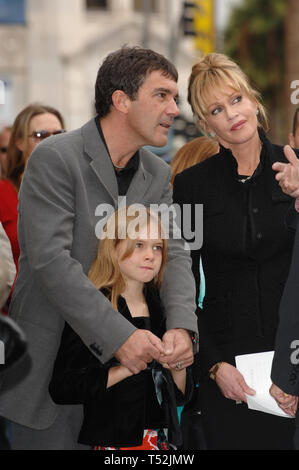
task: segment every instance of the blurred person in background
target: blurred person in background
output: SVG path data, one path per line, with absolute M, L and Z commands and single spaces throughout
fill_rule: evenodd
M 11 126 L 5 126 L 0 132 L 0 178 L 3 174 L 5 170 L 6 159 L 8 146 L 11 134 Z
M 291 147 L 295 148 L 299 148 L 299 108 L 297 108 L 294 114 L 293 123 L 293 127 L 292 131 L 289 135 L 289 143 Z
M 20 252 L 17 231 L 17 223 L 18 213 L 17 209 L 18 201 L 18 193 L 27 161 L 34 148 L 43 140 L 49 136 L 63 132 L 65 127 L 63 118 L 59 111 L 51 107 L 40 104 L 30 104 L 19 113 L 15 120 L 11 129 L 11 136 L 8 147 L 5 165 L 5 170 L 0 181 L 0 220 L 10 240 L 15 263 L 18 270 L 18 260 Z
M 172 172 L 171 182 L 172 186 L 174 179 L 177 174 L 182 172 L 183 170 L 203 161 L 207 158 L 218 153 L 219 149 L 219 145 L 218 142 L 206 136 L 200 136 L 186 143 L 177 151 L 170 164 Z
M 8 297 L 13 284 L 16 272 L 15 264 L 13 259 L 10 242 L 0 222 L 0 310 L 3 308 Z M 0 319 L 0 372 L 7 362 L 7 353 L 11 348 L 7 347 L 7 341 L 11 333 L 7 330 L 9 324 L 1 314 Z M 10 450 L 9 440 L 7 434 L 7 421 L 0 417 L 0 450 Z
M 189 81 L 188 100 L 204 132 L 213 132 L 220 143 L 220 153 L 178 175 L 174 181 L 174 201 L 182 205 L 182 212 L 185 204 L 203 204 L 203 245 L 201 249 L 192 251 L 193 270 L 197 287 L 197 299 L 200 286 L 199 260 L 201 255 L 205 277 L 206 287 L 203 309 L 198 309 L 200 345 L 200 406 L 207 445 L 207 449 L 293 449 L 294 420 L 248 409 L 245 394 L 254 395 L 255 391 L 250 388 L 236 367 L 235 355 L 263 352 L 274 349 L 280 300 L 289 270 L 294 238 L 285 225 L 285 216 L 293 202 L 291 198 L 283 193 L 276 180 L 271 164 L 278 161 L 286 162 L 283 147 L 272 144 L 267 138 L 263 128 L 267 129 L 267 119 L 258 94 L 252 89 L 246 76 L 238 66 L 224 54 L 211 53 L 200 59 L 193 67 Z M 287 411 L 293 417 L 295 400 L 290 396 Z
M 8 297 L 14 282 L 16 271 L 16 269 L 12 254 L 10 242 L 4 229 L 0 221 L 0 257 L 1 261 L 0 266 L 0 310 L 3 307 Z

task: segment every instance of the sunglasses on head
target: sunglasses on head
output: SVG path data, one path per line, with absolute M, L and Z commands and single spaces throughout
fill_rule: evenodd
M 66 131 L 62 129 L 52 132 L 51 132 L 44 130 L 40 130 L 32 132 L 32 134 L 28 136 L 31 137 L 37 140 L 42 140 L 47 138 L 53 135 L 56 135 L 61 134 L 66 132 Z
M 2 153 L 7 153 L 8 148 L 6 147 L 0 147 L 1 154 Z

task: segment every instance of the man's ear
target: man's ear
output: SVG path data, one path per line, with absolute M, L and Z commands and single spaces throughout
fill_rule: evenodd
M 115 90 L 112 95 L 112 102 L 114 107 L 119 111 L 125 113 L 127 113 L 128 110 L 129 98 L 126 93 L 121 90 Z
M 294 138 L 293 133 L 289 133 L 289 143 L 291 147 L 295 147 L 295 142 Z

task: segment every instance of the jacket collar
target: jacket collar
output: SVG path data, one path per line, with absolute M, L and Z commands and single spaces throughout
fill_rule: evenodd
M 94 119 L 94 117 L 81 128 L 84 144 L 84 150 L 91 160 L 90 165 L 93 170 L 111 197 L 114 203 L 114 207 L 118 207 L 118 190 L 117 181 L 112 163 L 106 147 L 102 139 L 101 138 Z M 143 149 L 139 149 L 140 159 L 138 168 L 132 180 L 126 196 L 126 204 L 128 205 L 141 200 L 145 193 L 151 185 L 153 175 L 145 168 L 142 160 L 146 151 Z

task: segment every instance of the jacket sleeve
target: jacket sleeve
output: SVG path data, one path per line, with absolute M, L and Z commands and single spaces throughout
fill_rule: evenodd
M 51 397 L 54 402 L 61 405 L 72 404 L 82 404 L 94 399 L 100 400 L 107 391 L 107 385 L 109 366 L 104 366 L 98 361 L 84 344 L 78 335 L 67 325 L 66 325 L 63 331 L 60 347 L 56 359 L 51 380 L 49 386 L 49 392 Z
M 175 396 L 176 404 L 178 406 L 184 406 L 191 401 L 194 391 L 194 383 L 192 370 L 192 366 L 188 366 L 186 370 L 186 384 L 185 393 L 181 393 L 183 392 L 177 387 L 176 383 L 175 383 L 172 378 L 173 383 Z
M 295 238 L 291 265 L 287 281 L 284 290 L 280 305 L 279 318 L 280 316 L 279 324 L 276 336 L 275 351 L 272 366 L 271 378 L 273 382 L 285 392 L 294 395 L 299 395 L 299 318 L 298 314 L 299 296 L 298 284 L 299 276 L 299 226 L 297 221 L 297 228 Z

